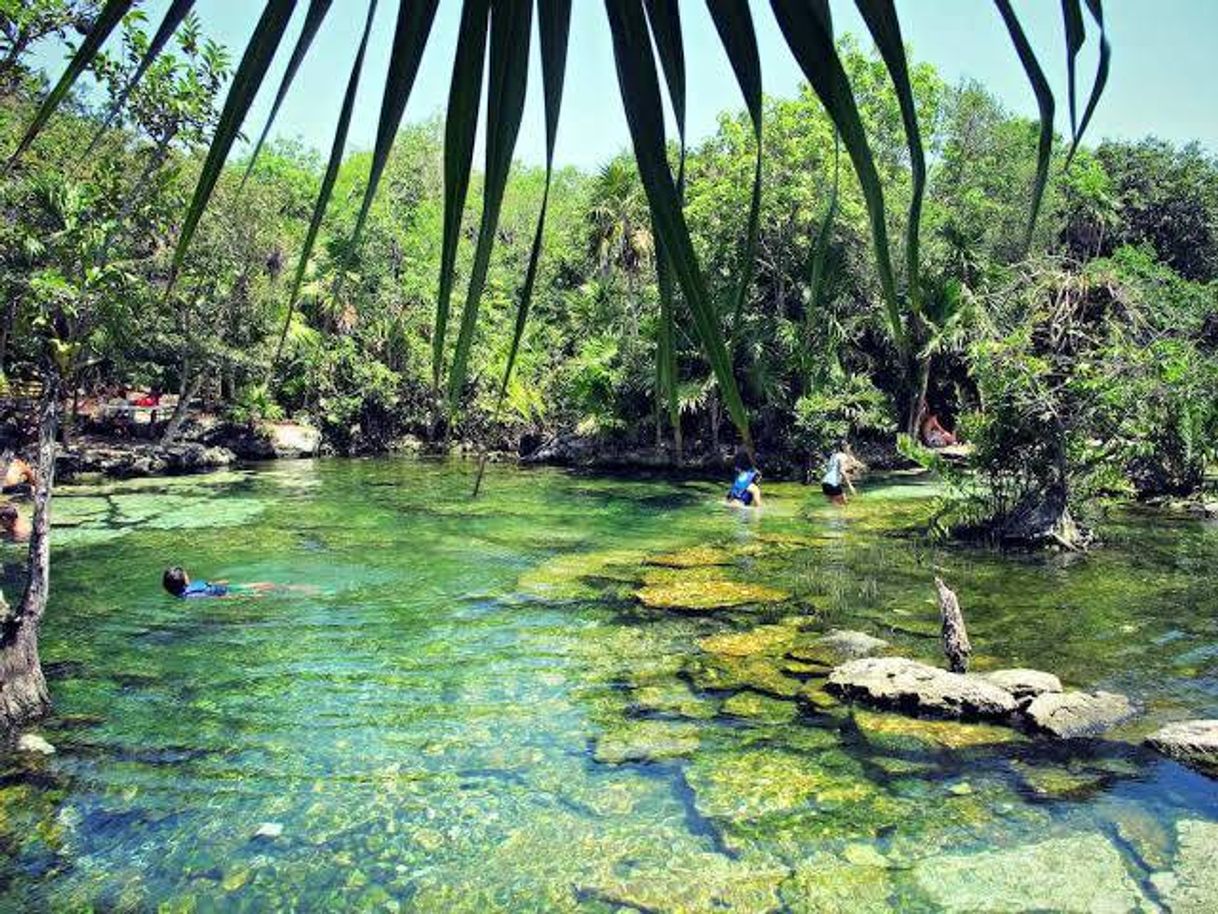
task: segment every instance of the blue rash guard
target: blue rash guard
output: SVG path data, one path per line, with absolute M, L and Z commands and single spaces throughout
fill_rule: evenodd
M 754 483 L 760 474 L 756 469 L 751 470 L 743 470 L 739 472 L 728 493 L 728 499 L 742 502 L 746 506 L 752 504 L 753 496 L 749 489 Z
M 183 599 L 210 598 L 223 597 L 229 594 L 229 586 L 222 584 L 215 584 L 203 581 L 190 582 L 178 596 Z

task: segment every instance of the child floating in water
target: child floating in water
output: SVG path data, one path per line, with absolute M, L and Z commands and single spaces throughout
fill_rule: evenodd
M 736 477 L 726 496 L 726 501 L 730 504 L 751 507 L 760 507 L 762 502 L 759 484 L 761 473 L 755 466 L 749 454 L 741 449 L 737 454 L 735 460 Z
M 161 581 L 166 591 L 176 597 L 184 599 L 211 598 L 219 598 L 244 594 L 265 593 L 273 589 L 275 585 L 263 582 L 247 584 L 232 585 L 224 581 L 213 582 L 201 581 L 192 582 L 186 572 L 179 566 L 166 568 Z
M 15 506 L 8 504 L 0 506 L 0 539 L 10 542 L 17 543 L 28 542 L 31 534 L 31 527 L 29 522 L 21 517 Z

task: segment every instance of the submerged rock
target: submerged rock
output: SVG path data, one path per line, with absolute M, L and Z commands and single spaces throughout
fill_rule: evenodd
M 253 834 L 253 838 L 258 839 L 274 839 L 280 837 L 284 831 L 284 827 L 282 823 L 274 822 L 262 822 Z
M 1218 720 L 1188 720 L 1168 724 L 1146 738 L 1145 743 L 1155 750 L 1171 758 L 1197 766 L 1211 776 L 1218 776 Z
M 780 653 L 795 641 L 796 632 L 793 627 L 785 625 L 763 625 L 741 632 L 733 632 L 707 637 L 700 640 L 699 645 L 705 652 L 726 657 L 745 657 L 760 654 L 773 654 Z
M 889 647 L 888 642 L 858 631 L 834 629 L 808 643 L 798 645 L 791 650 L 788 655 L 795 660 L 832 666 L 850 660 L 871 656 Z
M 1173 871 L 1156 873 L 1151 876 L 1151 881 L 1173 914 L 1210 914 L 1218 908 L 1218 891 L 1215 887 L 1215 850 L 1218 846 L 1218 823 L 1184 819 L 1177 824 L 1178 855 Z
M 644 763 L 691 756 L 700 745 L 697 727 L 692 725 L 649 720 L 625 721 L 620 728 L 605 734 L 597 739 L 593 759 L 603 764 Z
M 893 910 L 890 900 L 891 886 L 886 869 L 877 863 L 868 862 L 856 863 L 850 859 L 852 846 L 846 850 L 847 862 L 831 858 L 816 857 L 799 863 L 789 879 L 782 884 L 781 893 L 787 909 L 795 914 L 827 914 L 831 912 L 888 912 Z
M 947 671 L 903 658 L 887 657 L 854 660 L 835 668 L 828 678 L 827 690 L 844 698 L 866 702 L 882 707 L 931 716 L 1006 720 L 1017 710 L 1017 703 L 1009 692 L 984 680 Z
M 922 891 L 942 910 L 949 912 L 1122 912 L 1155 910 L 1126 871 L 1121 855 L 1109 841 L 1097 834 L 1083 834 L 1016 847 L 970 854 L 951 854 L 928 858 L 915 865 L 914 876 Z
M 635 591 L 636 598 L 646 607 L 691 612 L 698 612 L 754 604 L 777 603 L 789 599 L 790 593 L 762 585 L 723 580 L 686 581 L 673 580 L 666 583 L 645 586 Z
M 977 675 L 982 678 L 1008 691 L 1024 706 L 1037 696 L 1048 693 L 1061 693 L 1063 688 L 1059 678 L 1053 674 L 1031 669 L 1016 668 L 998 670 Z
M 1034 728 L 1060 738 L 1072 738 L 1094 736 L 1134 715 L 1137 711 L 1127 697 L 1118 694 L 1099 691 L 1092 693 L 1072 692 L 1043 694 L 1035 698 L 1025 709 L 1025 713 Z
M 990 724 L 974 724 L 957 721 L 931 720 L 906 717 L 902 715 L 858 710 L 853 713 L 854 722 L 871 743 L 896 750 L 915 750 L 931 746 L 956 750 L 1007 743 L 1023 739 L 1021 735 L 1011 729 Z
M 733 560 L 731 555 L 724 550 L 708 546 L 695 546 L 675 552 L 647 558 L 647 564 L 670 568 L 682 569 L 713 566 L 723 566 L 732 564 Z
M 56 753 L 54 746 L 41 736 L 33 733 L 25 733 L 17 740 L 16 747 L 17 751 L 29 754 L 49 756 Z
M 777 699 L 751 692 L 745 691 L 737 694 L 726 700 L 723 705 L 723 712 L 733 716 L 766 723 L 786 723 L 792 721 L 799 711 L 793 701 Z

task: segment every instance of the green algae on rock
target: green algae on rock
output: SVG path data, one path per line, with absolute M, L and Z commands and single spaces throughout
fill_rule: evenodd
M 869 742 L 885 748 L 921 748 L 932 746 L 955 750 L 1022 741 L 1027 741 L 1019 733 L 1009 728 L 989 724 L 916 718 L 893 713 L 874 712 L 856 709 L 852 713 L 853 719 Z
M 736 717 L 768 723 L 786 723 L 792 721 L 798 714 L 798 708 L 793 702 L 776 699 L 753 692 L 744 691 L 730 697 L 723 704 L 722 709 L 724 713 Z
M 723 579 L 719 580 L 688 581 L 674 580 L 669 583 L 648 585 L 634 591 L 639 602 L 650 608 L 665 609 L 680 612 L 702 612 L 741 606 L 782 602 L 790 598 L 789 593 L 770 586 L 745 583 Z
M 657 720 L 625 720 L 618 726 L 596 738 L 594 760 L 603 764 L 643 763 L 691 756 L 700 744 L 698 729 L 690 724 Z
M 838 914 L 843 911 L 855 914 L 880 914 L 894 910 L 890 902 L 891 884 L 886 870 L 879 866 L 846 862 L 831 856 L 819 855 L 798 863 L 791 877 L 780 888 L 787 910 L 795 914 Z
M 705 652 L 726 657 L 743 657 L 761 654 L 782 654 L 795 640 L 798 631 L 792 626 L 784 624 L 769 624 L 755 627 L 744 631 L 723 633 L 701 639 L 698 644 Z
M 733 564 L 733 556 L 724 549 L 703 545 L 689 547 L 675 552 L 649 556 L 646 560 L 647 564 L 676 569 L 686 569 L 713 566 L 725 566 Z

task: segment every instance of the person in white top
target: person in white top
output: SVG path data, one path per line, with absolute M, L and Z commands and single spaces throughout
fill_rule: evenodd
M 851 459 L 848 443 L 843 440 L 829 457 L 826 466 L 826 470 L 822 480 L 822 491 L 830 502 L 836 505 L 846 505 L 846 500 L 844 489 L 848 489 L 852 496 L 857 494 L 849 474 Z

